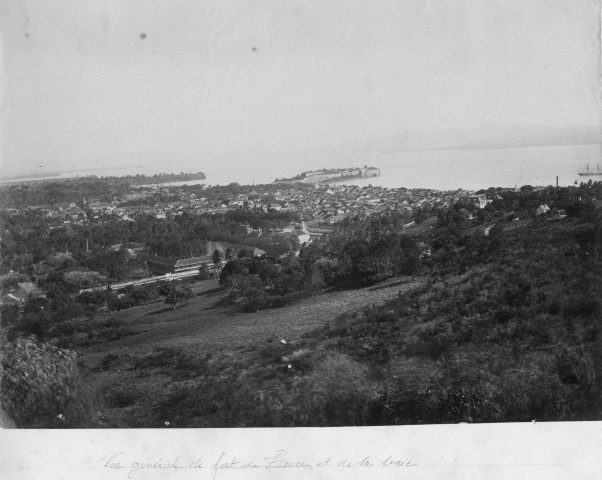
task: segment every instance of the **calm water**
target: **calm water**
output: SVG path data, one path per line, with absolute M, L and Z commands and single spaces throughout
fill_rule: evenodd
M 594 171 L 598 163 L 602 167 L 601 147 L 596 145 L 578 145 L 574 146 L 554 146 L 472 151 L 446 150 L 382 154 L 378 153 L 311 153 L 280 156 L 271 155 L 242 157 L 229 161 L 210 159 L 194 163 L 170 164 L 131 168 L 78 172 L 80 176 L 94 174 L 100 176 L 117 176 L 143 174 L 149 175 L 165 172 L 192 172 L 203 171 L 207 177 L 205 181 L 175 182 L 171 185 L 194 184 L 224 185 L 234 182 L 242 184 L 253 184 L 271 183 L 275 178 L 289 177 L 304 171 L 323 168 L 373 166 L 381 169 L 381 177 L 353 180 L 345 183 L 389 187 L 430 188 L 445 190 L 461 188 L 478 189 L 491 186 L 512 187 L 516 184 L 545 185 L 555 184 L 557 175 L 561 186 L 571 185 L 576 181 L 587 181 L 589 177 L 578 177 L 577 172 L 585 171 L 587 163 Z M 61 176 L 75 176 L 72 172 Z
M 276 178 L 289 177 L 306 170 L 367 165 L 381 168 L 381 177 L 351 180 L 347 184 L 384 186 L 388 187 L 431 188 L 444 190 L 461 188 L 478 189 L 493 186 L 510 187 L 529 184 L 533 186 L 555 184 L 558 175 L 560 185 L 565 186 L 582 181 L 587 181 L 589 177 L 578 177 L 578 172 L 585 171 L 587 163 L 594 170 L 598 162 L 602 165 L 599 145 L 580 145 L 473 151 L 446 150 L 396 153 L 392 154 L 362 154 L 356 153 L 332 155 L 316 154 L 275 158 L 248 158 L 226 164 L 218 162 L 214 164 L 210 162 L 199 168 L 207 174 L 207 180 L 198 182 L 214 185 L 235 182 L 242 184 L 270 183 Z
M 565 186 L 597 177 L 579 177 L 578 172 L 585 171 L 587 164 L 595 170 L 597 162 L 601 164 L 600 146 L 591 145 L 538 147 L 527 148 L 472 151 L 460 151 L 454 150 L 389 154 L 380 156 L 381 177 L 377 179 L 362 179 L 354 182 L 359 185 L 370 184 L 388 187 L 405 186 L 409 188 L 429 187 L 442 190 L 459 188 L 472 189 L 486 188 L 492 186 L 509 187 L 525 185 L 555 185 L 557 175 L 560 186 Z

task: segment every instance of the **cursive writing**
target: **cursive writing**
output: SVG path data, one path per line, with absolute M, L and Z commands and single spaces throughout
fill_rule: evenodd
M 229 458 L 225 452 L 222 452 L 218 460 L 211 466 L 212 472 L 212 479 L 216 478 L 218 472 L 227 469 L 238 469 L 261 468 L 252 460 L 245 462 L 238 460 L 235 456 L 230 458 Z
M 111 452 L 100 459 L 102 468 L 109 470 L 123 470 L 129 480 L 134 479 L 141 470 L 169 470 L 173 471 L 194 469 L 208 471 L 212 480 L 216 479 L 220 473 L 253 469 L 276 470 L 309 470 L 330 468 L 341 469 L 362 468 L 367 469 L 390 468 L 405 468 L 419 465 L 408 459 L 399 457 L 389 456 L 378 458 L 367 456 L 359 458 L 345 457 L 334 458 L 332 457 L 324 458 L 315 461 L 295 456 L 282 448 L 257 459 L 253 458 L 243 458 L 223 451 L 214 457 L 215 461 L 211 461 L 211 456 L 200 455 L 192 459 L 184 459 L 179 456 L 163 458 L 146 457 L 145 459 L 131 458 L 124 452 Z

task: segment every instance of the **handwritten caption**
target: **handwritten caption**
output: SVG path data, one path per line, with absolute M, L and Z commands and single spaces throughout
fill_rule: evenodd
M 179 457 L 168 459 L 148 457 L 144 459 L 129 458 L 124 452 L 111 453 L 100 459 L 103 468 L 109 470 L 120 470 L 127 474 L 128 479 L 134 479 L 141 470 L 204 470 L 209 471 L 212 479 L 217 478 L 220 472 L 257 469 L 269 470 L 288 469 L 309 470 L 329 468 L 405 468 L 419 466 L 410 460 L 389 456 L 378 459 L 368 456 L 359 459 L 347 458 L 334 458 L 330 457 L 314 462 L 301 458 L 295 458 L 285 450 L 277 450 L 260 459 L 242 458 L 223 452 L 212 460 L 202 455 L 193 460 Z

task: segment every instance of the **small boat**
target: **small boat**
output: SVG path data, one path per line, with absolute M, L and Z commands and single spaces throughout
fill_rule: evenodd
M 587 163 L 586 172 L 579 172 L 578 175 L 581 176 L 602 176 L 602 172 L 600 171 L 600 167 L 598 163 L 597 168 L 597 170 L 595 171 L 590 171 L 589 166 Z

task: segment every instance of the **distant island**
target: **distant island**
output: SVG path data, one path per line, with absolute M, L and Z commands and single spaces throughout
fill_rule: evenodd
M 27 184 L 50 182 L 68 182 L 101 179 L 124 181 L 134 186 L 139 186 L 165 184 L 176 182 L 198 180 L 205 180 L 206 176 L 203 172 L 191 173 L 181 173 L 163 173 L 151 175 L 138 174 L 134 175 L 115 176 L 111 175 L 107 176 L 99 176 L 94 174 L 86 175 L 77 175 L 61 177 L 60 174 L 56 173 L 56 179 L 50 176 L 34 175 L 24 176 L 20 178 L 14 177 L 14 179 L 3 179 L 0 183 Z
M 327 183 L 336 182 L 359 178 L 377 177 L 380 176 L 380 169 L 378 168 L 365 166 L 363 168 L 355 167 L 349 168 L 329 169 L 325 169 L 303 172 L 291 178 L 276 179 L 273 183 Z
M 0 178 L 0 183 L 16 182 L 21 180 L 42 179 L 46 179 L 60 176 L 60 174 L 55 172 L 48 173 L 33 173 L 18 175 L 7 176 L 3 178 Z
M 121 178 L 126 179 L 134 184 L 162 184 L 166 183 L 206 179 L 204 172 L 190 173 L 184 173 L 182 172 L 178 174 L 172 173 L 163 173 L 152 175 L 128 175 Z

